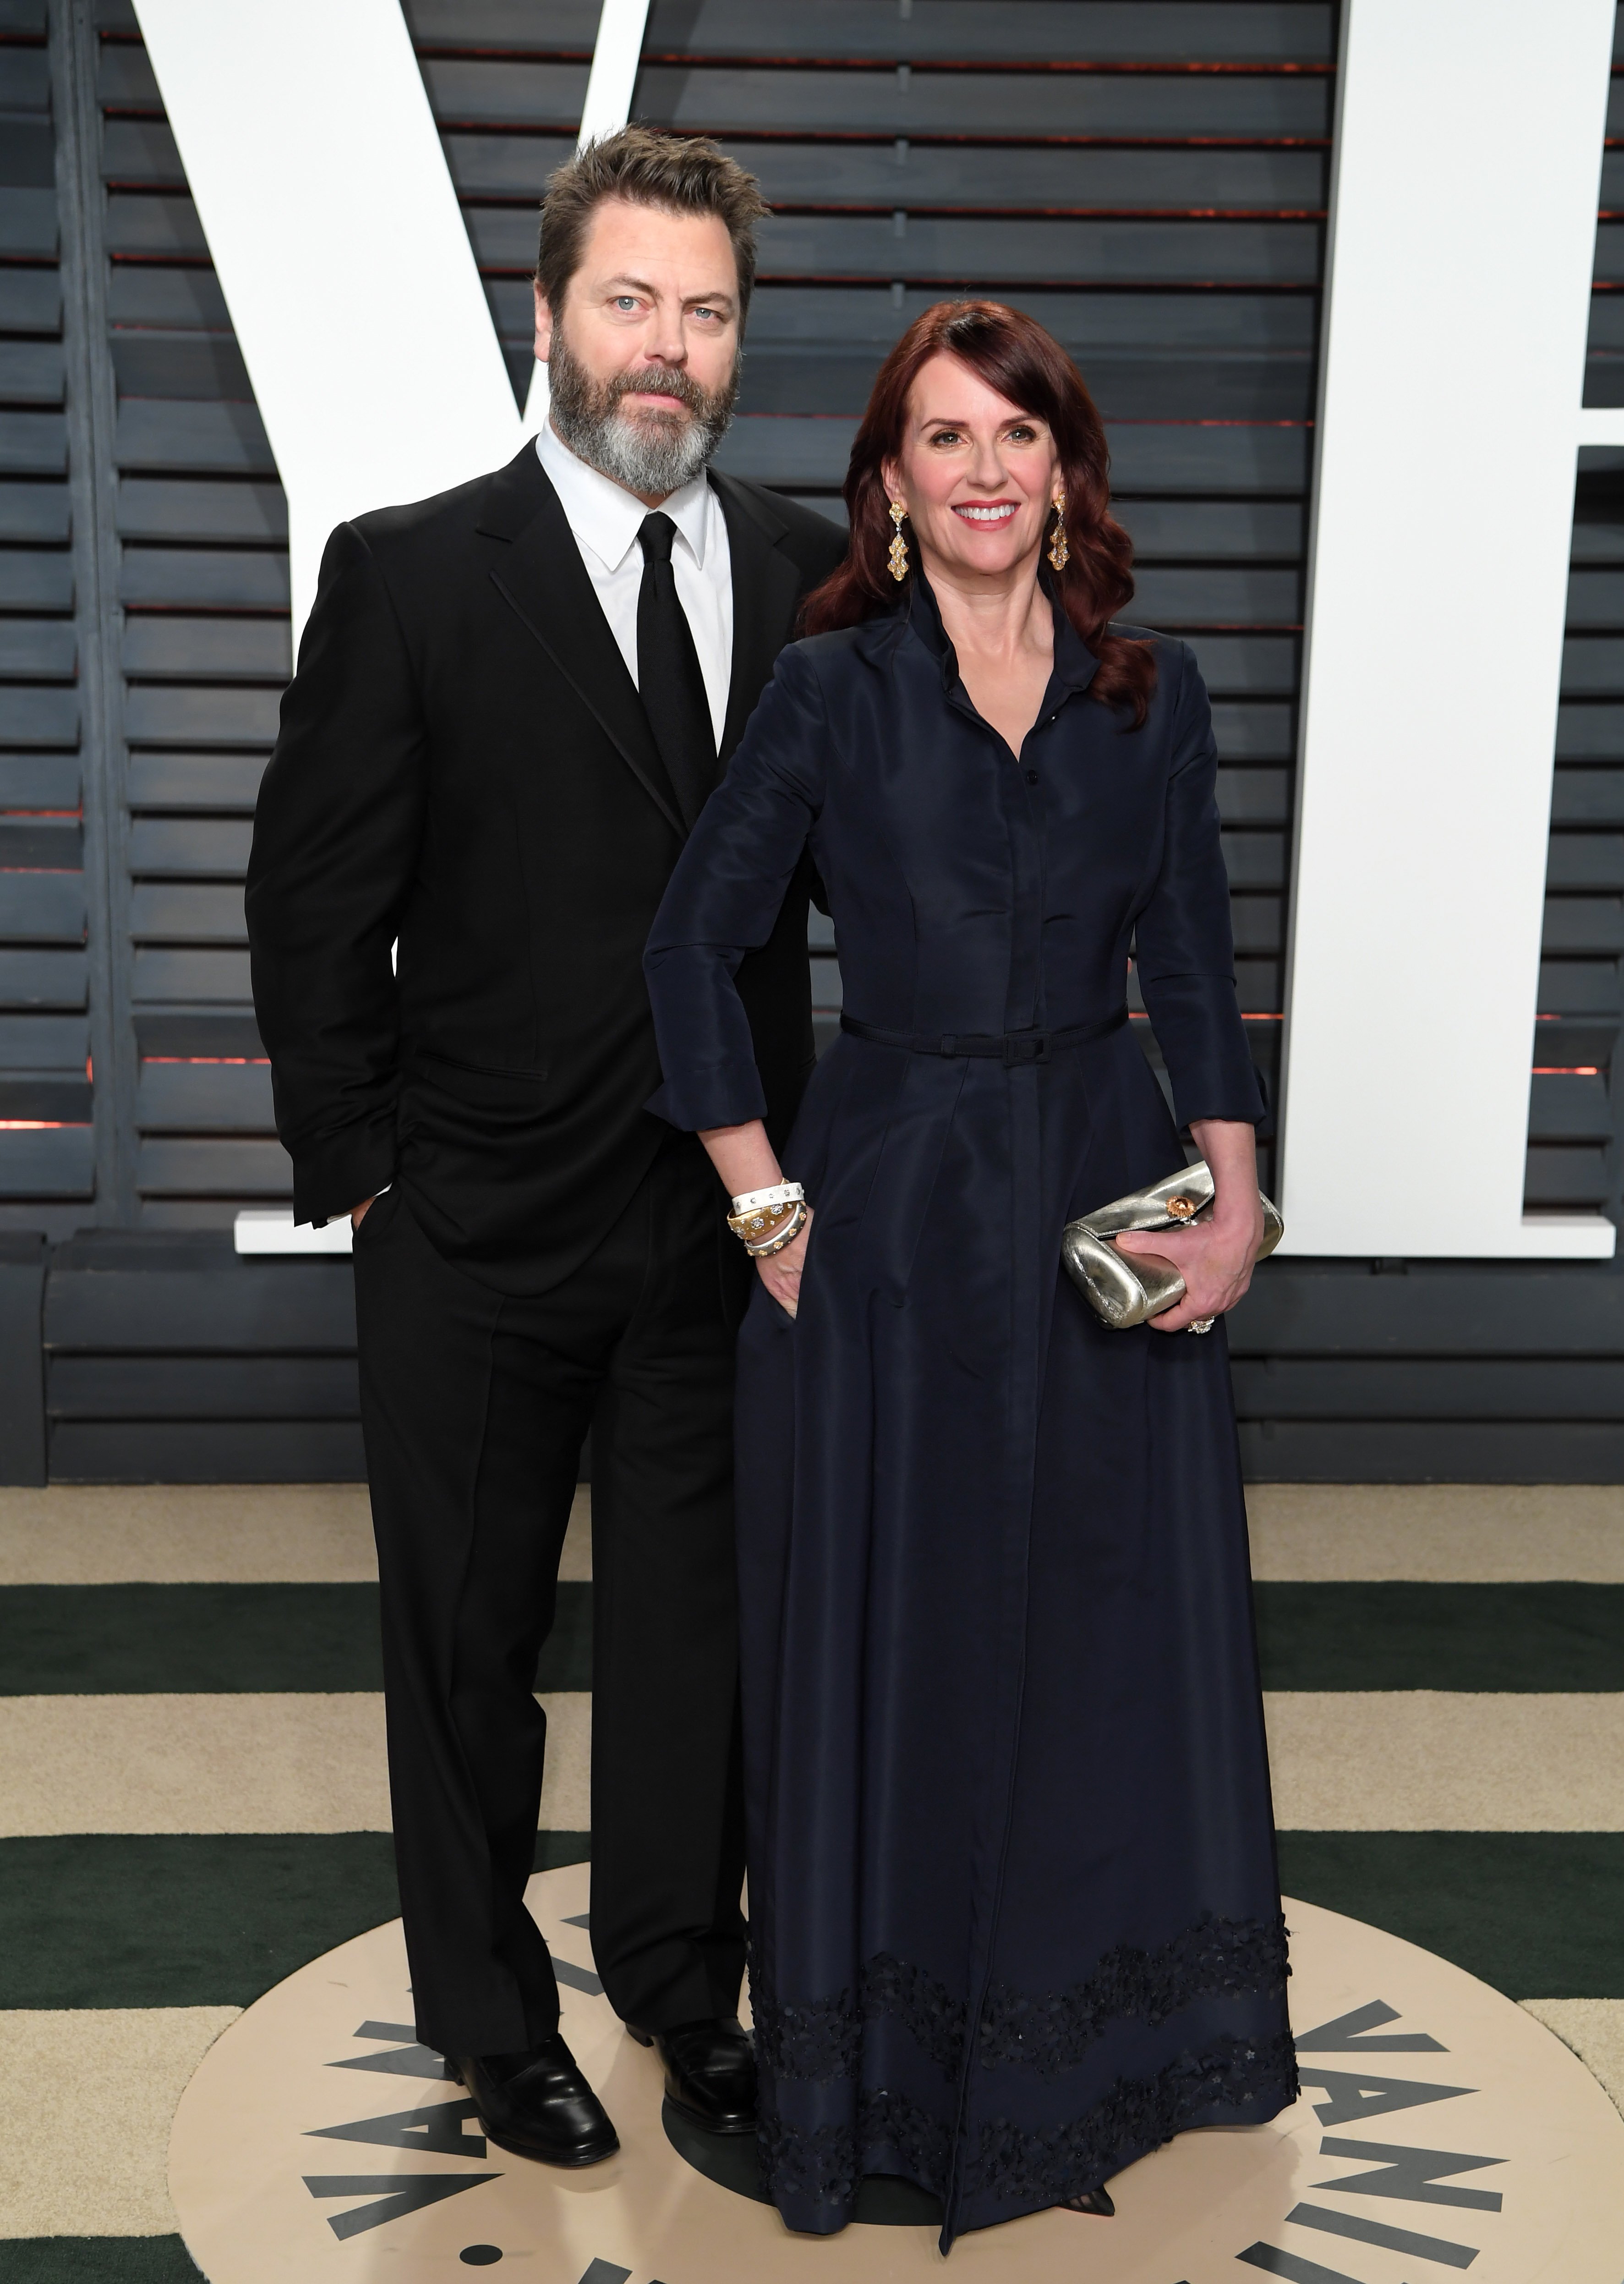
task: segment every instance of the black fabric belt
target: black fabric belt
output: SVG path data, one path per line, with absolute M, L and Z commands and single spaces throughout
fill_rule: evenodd
M 918 1035 L 881 1029 L 843 1013 L 839 1020 L 842 1030 L 871 1043 L 914 1052 L 953 1059 L 966 1057 L 1000 1060 L 1011 1068 L 1045 1061 L 1052 1052 L 1061 1052 L 1110 1035 L 1128 1021 L 1128 1010 L 1125 1005 L 1105 1019 L 1044 1031 L 1036 1030 L 994 1034 Z

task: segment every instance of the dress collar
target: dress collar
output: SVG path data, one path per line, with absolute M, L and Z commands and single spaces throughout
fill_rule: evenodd
M 561 440 L 548 421 L 537 434 L 536 447 L 541 464 L 552 482 L 577 541 L 591 549 L 610 572 L 619 569 L 636 540 L 643 522 L 651 511 L 642 501 L 575 455 Z M 661 502 L 659 512 L 669 516 L 701 568 L 710 535 L 711 497 L 707 479 L 703 473 Z
M 1097 672 L 1099 660 L 1082 639 L 1058 599 L 1046 566 L 1040 566 L 1039 581 L 1050 603 L 1054 630 L 1054 651 L 1050 688 L 1078 692 L 1087 688 Z M 915 573 L 902 606 L 905 622 L 939 663 L 945 693 L 962 687 L 956 652 L 942 623 L 938 599 L 922 571 Z

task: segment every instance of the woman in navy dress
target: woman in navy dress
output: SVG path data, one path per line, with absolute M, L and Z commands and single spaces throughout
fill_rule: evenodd
M 1132 591 L 1128 537 L 1109 516 L 1104 431 L 1074 364 L 1033 320 L 988 302 L 925 312 L 883 366 L 850 462 L 851 557 L 812 607 L 677 865 L 646 954 L 666 1083 L 650 1107 L 702 1137 L 730 1194 L 799 1180 L 809 1223 L 762 1271 L 739 1344 L 738 1498 L 753 2005 L 765 2187 L 791 2227 L 827 2233 L 846 2225 L 864 2175 L 904 2176 L 942 2201 L 944 2237 L 1054 2204 L 1108 2215 L 1107 2178 L 1186 2128 L 1266 2122 L 1297 2092 L 1237 1443 L 1224 1333 L 1187 1337 L 1244 1294 L 1261 1232 L 1253 1133 L 1263 1107 L 1237 1005 L 1207 697 L 1184 645 L 1110 624 Z M 803 850 L 824 881 L 845 983 L 842 1034 L 816 1068 L 779 1169 L 732 972 L 768 935 Z M 1105 1330 L 1061 1271 L 1063 1224 L 1182 1166 L 1182 1126 L 1215 1171 L 1211 1222 L 1128 1244 L 1177 1258 L 1188 1295 L 1151 1328 Z M 1174 1089 L 1170 1117 L 1124 1007 L 1130 953 Z

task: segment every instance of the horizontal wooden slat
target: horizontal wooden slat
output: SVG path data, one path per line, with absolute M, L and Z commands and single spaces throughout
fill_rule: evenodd
M 0 610 L 70 611 L 74 606 L 74 588 L 72 559 L 65 552 L 39 549 L 0 551 Z
M 1572 959 L 1542 958 L 1538 990 L 1539 1009 L 1554 1013 L 1586 1014 L 1618 1013 L 1622 1003 L 1620 967 L 1617 959 Z
M 246 403 L 191 403 L 162 400 L 126 398 L 119 404 L 114 450 L 117 464 L 122 471 L 193 471 L 202 473 L 275 475 L 275 459 L 256 406 Z M 4 449 L 4 417 L 0 415 L 0 451 Z
M 230 1011 L 189 1008 L 137 1012 L 135 1031 L 142 1059 L 198 1057 L 262 1062 L 267 1059 L 252 1010 Z
M 1278 952 L 1284 948 L 1283 900 L 1277 896 L 1239 894 L 1231 896 L 1231 925 L 1237 954 L 1267 954 Z
M 1555 825 L 1624 825 L 1624 770 L 1559 768 L 1554 772 L 1552 820 Z
M 1230 1347 L 1237 1355 L 1264 1357 L 1284 1351 L 1300 1356 L 1417 1357 L 1483 1356 L 1624 1357 L 1624 1283 L 1608 1264 L 1520 1265 L 1413 1263 L 1401 1274 L 1372 1274 L 1368 1263 L 1293 1258 L 1261 1264 L 1250 1292 L 1229 1318 Z
M 1220 700 L 1213 703 L 1213 722 L 1221 755 L 1230 760 L 1291 760 L 1294 752 L 1294 708 L 1291 704 L 1269 702 L 1233 702 Z
M 1119 505 L 1118 515 L 1134 541 L 1136 561 L 1261 559 L 1299 562 L 1305 550 L 1304 510 L 1298 503 L 1211 500 L 1136 500 Z
M 1598 702 L 1565 702 L 1559 706 L 1557 746 L 1558 760 L 1624 759 L 1624 705 Z
M 268 1062 L 215 1062 L 193 1060 L 142 1061 L 138 1078 L 136 1113 L 137 1126 L 144 1132 L 273 1133 L 276 1127 Z
M 92 1089 L 82 1062 L 78 1072 L 71 1076 L 60 1071 L 0 1070 L 0 1130 L 36 1123 L 43 1127 L 90 1125 L 93 1115 Z
M 125 477 L 119 484 L 116 525 L 123 538 L 141 540 L 178 539 L 261 544 L 287 541 L 286 497 L 278 483 Z
M 131 743 L 166 747 L 224 747 L 233 745 L 269 749 L 279 728 L 279 697 L 274 691 L 151 684 L 128 689 L 125 698 L 126 733 Z M 288 636 L 284 627 L 281 638 L 285 648 Z
M 360 1426 L 340 1421 L 232 1421 L 189 1422 L 60 1422 L 51 1428 L 49 1467 L 51 1482 L 204 1483 L 365 1482 L 366 1472 Z
M 1284 834 L 1279 832 L 1224 830 L 1222 835 L 1222 851 L 1230 888 L 1239 892 L 1284 888 L 1287 853 Z
M 1593 832 L 1556 832 L 1550 838 L 1548 863 L 1548 885 L 1551 890 L 1624 890 L 1624 834 Z
M 66 433 L 64 415 L 53 412 L 0 411 L 0 473 L 59 475 L 66 470 Z
M 123 643 L 123 667 L 129 676 L 286 682 L 292 672 L 289 623 L 285 619 L 270 619 L 145 614 L 127 618 Z
M 84 878 L 79 872 L 0 872 L 0 940 L 14 943 L 79 943 L 84 941 L 87 912 Z
M 0 483 L 0 541 L 42 544 L 66 542 L 71 533 L 71 508 L 67 490 L 64 485 L 43 483 Z
M 1249 1420 L 1624 1420 L 1624 1377 L 1616 1360 L 1452 1359 L 1308 1359 L 1287 1357 L 1264 1360 L 1238 1359 L 1233 1372 L 1238 1412 Z
M 228 309 L 215 271 L 196 267 L 142 262 L 115 264 L 110 271 L 107 288 L 109 317 L 114 327 L 153 325 L 229 332 L 231 326 Z
M 137 1006 L 179 1002 L 246 1006 L 252 997 L 248 951 L 215 949 L 207 951 L 138 944 L 134 956 L 131 997 Z
M 1605 1203 L 1609 1193 L 1605 1150 L 1597 1146 L 1535 1143 L 1528 1149 L 1525 1178 L 1525 1202 L 1528 1208 L 1594 1208 Z
M 1307 422 L 1313 415 L 1316 379 L 1312 358 L 1306 353 L 1222 357 L 1158 351 L 1139 356 L 1081 347 L 1073 346 L 1096 406 L 1107 421 Z M 741 415 L 860 415 L 871 391 L 882 355 L 878 348 L 834 341 L 784 348 L 755 344 L 753 327 L 740 396 Z M 1013 288 L 1004 295 L 1000 296 L 1023 304 L 1037 297 Z M 528 352 L 528 332 L 508 353 L 515 359 Z
M 132 822 L 129 864 L 133 876 L 209 876 L 241 879 L 246 872 L 252 836 L 252 821 L 217 817 L 137 816 Z
M 137 943 L 215 943 L 226 945 L 246 942 L 241 887 L 137 881 L 130 899 L 130 933 Z
M 185 175 L 173 133 L 165 120 L 109 117 L 104 120 L 101 138 L 101 171 L 104 181 L 119 185 L 162 186 L 183 192 L 186 189 Z
M 56 270 L 13 268 L 0 270 L 0 332 L 52 332 L 59 331 L 61 319 L 61 293 L 59 276 Z
M 1289 1483 L 1472 1482 L 1505 1484 L 1614 1483 L 1624 1480 L 1624 1430 L 1610 1423 L 1472 1420 L 1462 1422 L 1242 1421 L 1240 1433 L 1243 1469 L 1246 1481 Z
M 207 258 L 207 242 L 193 200 L 186 195 L 130 195 L 114 192 L 107 197 L 105 213 L 105 246 L 109 255 L 144 259 Z
M 89 1026 L 84 1015 L 38 1014 L 34 1015 L 0 1014 L 0 1065 L 11 1068 L 72 1070 L 82 1075 L 89 1051 Z
M 94 1150 L 91 1127 L 87 1124 L 17 1130 L 0 1130 L 0 1197 L 11 1199 L 88 1199 L 94 1195 Z
M 71 622 L 59 620 L 0 619 L 0 678 L 22 681 L 68 680 L 74 675 L 77 662 L 77 635 Z
M 37 871 L 57 872 L 79 870 L 82 861 L 82 834 L 78 817 L 45 817 L 25 815 L 0 815 L 0 869 L 11 872 Z
M 202 755 L 137 753 L 131 755 L 127 779 L 127 798 L 133 811 L 236 810 L 252 816 L 265 760 L 260 754 L 216 754 Z
M 14 405 L 59 405 L 63 402 L 65 383 L 63 352 L 59 342 L 0 340 L 0 403 Z
M 66 749 L 78 747 L 80 732 L 80 709 L 77 692 L 70 688 L 0 687 L 0 747 Z
M 0 812 L 25 810 L 63 812 L 78 809 L 80 794 L 80 765 L 76 757 L 56 755 L 0 755 Z
M 51 1420 L 355 1420 L 359 1412 L 356 1364 L 348 1357 L 105 1357 L 59 1354 L 51 1357 L 47 1387 L 47 1410 Z
M 921 144 L 752 142 L 728 144 L 728 153 L 754 176 L 774 207 L 980 210 L 1030 209 L 1039 213 L 1169 210 L 1181 214 L 1315 213 L 1324 205 L 1327 160 L 1318 151 L 1241 151 L 1214 147 L 1143 149 L 994 146 L 977 151 L 972 165 L 957 147 Z M 574 149 L 566 137 L 449 134 L 443 140 L 456 188 L 465 199 L 538 200 L 546 177 Z
M 1299 643 L 1294 637 L 1191 631 L 1191 644 L 1207 689 L 1214 693 L 1275 695 L 1293 693 L 1297 684 Z
M 1246 141 L 1327 137 L 1330 127 L 1330 87 L 1323 78 L 1219 74 L 1075 75 L 1046 72 L 764 70 L 700 66 L 683 70 L 646 64 L 637 75 L 636 115 L 653 125 L 713 132 L 855 132 L 908 137 L 945 134 L 997 138 L 1038 136 L 1072 138 L 1211 137 Z M 586 66 L 480 59 L 425 59 L 424 77 L 436 116 L 444 127 L 485 125 L 572 129 L 578 124 L 585 88 Z
M 0 106 L 7 111 L 46 113 L 50 106 L 49 56 L 43 51 L 19 47 L 0 48 Z M 24 13 L 33 20 L 16 26 L 16 30 L 43 31 L 43 9 L 27 8 Z
M 0 256 L 50 259 L 56 254 L 58 245 L 57 202 L 54 189 L 0 186 Z
M 142 1136 L 137 1150 L 136 1186 L 143 1196 L 178 1195 L 262 1199 L 275 1202 L 292 1196 L 293 1167 L 280 1144 L 274 1139 L 192 1138 Z
M 1301 574 L 1292 568 L 1181 568 L 1150 567 L 1138 570 L 1132 614 L 1162 627 L 1300 625 L 1302 617 Z
M 645 33 L 646 53 L 839 58 L 873 61 L 1178 62 L 1328 64 L 1333 54 L 1331 10 L 1326 6 L 1234 4 L 1234 0 L 1167 0 L 1150 10 L 1127 0 L 1083 0 L 1058 8 L 1050 0 L 910 0 L 908 11 L 867 0 L 807 0 L 768 14 L 755 0 L 653 0 Z M 591 50 L 597 22 L 596 0 L 552 0 L 542 10 L 531 0 L 404 0 L 406 18 L 419 49 L 555 53 Z
M 0 950 L 0 1008 L 74 1009 L 86 1006 L 88 995 L 88 964 L 82 950 Z
M 1542 946 L 1546 953 L 1617 952 L 1624 950 L 1624 902 L 1615 896 L 1558 896 L 1546 899 Z
M 1284 825 L 1290 815 L 1292 791 L 1291 771 L 1282 768 L 1242 768 L 1221 767 L 1218 773 L 1218 801 L 1222 817 L 1227 825 Z
M 1605 1076 L 1536 1075 L 1533 1078 L 1529 1131 L 1531 1138 L 1540 1141 L 1607 1141 L 1611 1137 L 1613 1123 Z
M 125 546 L 121 562 L 121 599 L 129 606 L 288 609 L 291 599 L 287 557 L 280 552 Z
M 907 215 L 898 207 L 899 221 L 864 214 L 832 217 L 775 215 L 759 227 L 760 264 L 763 277 L 892 278 L 980 285 L 1074 279 L 1080 282 L 1298 286 L 1313 283 L 1318 275 L 1321 235 L 1316 224 L 1300 223 L 1078 221 L 1026 216 L 1006 220 Z M 535 262 L 535 218 L 521 209 L 473 207 L 465 215 L 480 268 L 529 272 Z
M 254 393 L 242 354 L 231 334 L 144 331 L 113 332 L 110 343 L 114 375 L 120 395 L 178 400 L 249 399 Z

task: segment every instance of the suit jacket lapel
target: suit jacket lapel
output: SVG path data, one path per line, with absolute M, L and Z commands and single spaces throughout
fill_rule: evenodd
M 530 442 L 491 480 L 480 509 L 478 528 L 505 544 L 489 574 L 499 593 L 595 718 L 676 833 L 686 837 L 680 810 L 638 692 L 602 610 L 560 503 Z
M 800 586 L 799 568 L 776 543 L 787 528 L 760 499 L 730 479 L 714 471 L 709 478 L 722 502 L 729 536 L 733 606 L 732 653 L 729 699 L 719 762 L 719 775 L 733 753 L 772 670 L 775 660 L 791 633 Z

